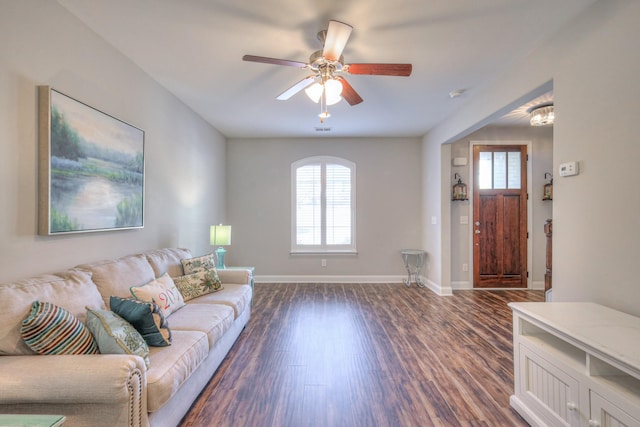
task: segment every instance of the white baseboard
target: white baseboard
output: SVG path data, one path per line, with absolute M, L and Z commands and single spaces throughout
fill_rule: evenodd
M 392 275 L 382 276 L 364 276 L 342 275 L 284 275 L 280 276 L 276 275 L 258 275 L 254 278 L 256 283 L 403 283 L 403 279 L 406 279 L 406 276 L 396 276 Z
M 435 293 L 440 296 L 452 296 L 453 292 L 451 287 L 445 287 L 430 280 L 423 277 L 422 279 L 426 286 Z
M 451 285 L 452 289 L 457 290 L 469 290 L 473 288 L 471 282 L 467 281 L 453 281 Z
M 532 284 L 532 289 L 535 290 L 544 290 L 544 281 L 533 281 Z

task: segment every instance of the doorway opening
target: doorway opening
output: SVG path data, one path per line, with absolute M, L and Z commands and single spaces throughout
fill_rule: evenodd
M 531 142 L 505 142 L 471 141 L 472 161 L 472 196 L 473 222 L 472 231 L 473 288 L 485 289 L 490 288 L 530 288 L 530 279 L 527 268 L 531 263 L 531 241 L 529 237 L 531 226 L 530 204 L 528 199 L 531 170 L 528 154 L 531 150 Z

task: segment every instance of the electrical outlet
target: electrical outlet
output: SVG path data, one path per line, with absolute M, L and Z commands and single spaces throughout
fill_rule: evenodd
M 327 265 L 327 261 L 326 259 L 322 259 L 321 261 L 321 265 L 322 267 L 326 267 Z

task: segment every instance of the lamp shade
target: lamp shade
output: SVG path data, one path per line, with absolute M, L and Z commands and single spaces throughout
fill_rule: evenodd
M 325 88 L 325 92 L 326 100 L 327 105 L 333 105 L 337 103 L 342 99 L 341 95 L 343 88 L 342 84 L 337 80 L 333 79 L 329 79 L 324 84 Z
M 214 225 L 210 227 L 210 244 L 214 246 L 222 246 L 231 244 L 231 225 L 221 225 Z
M 320 100 L 320 98 L 324 89 L 322 85 L 320 83 L 316 82 L 310 86 L 305 89 L 305 91 L 307 95 L 314 103 L 318 103 Z
M 326 105 L 333 105 L 337 103 L 342 99 L 341 94 L 343 87 L 339 81 L 334 79 L 328 79 L 325 83 L 317 82 L 306 88 L 305 91 L 308 97 L 315 103 L 319 103 L 324 91 Z

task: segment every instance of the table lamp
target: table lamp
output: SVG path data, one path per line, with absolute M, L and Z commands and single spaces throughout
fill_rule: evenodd
M 215 250 L 217 261 L 216 268 L 221 269 L 225 268 L 224 261 L 226 250 L 222 246 L 226 245 L 230 245 L 231 241 L 231 225 L 214 225 L 210 227 L 210 245 L 219 247 Z

